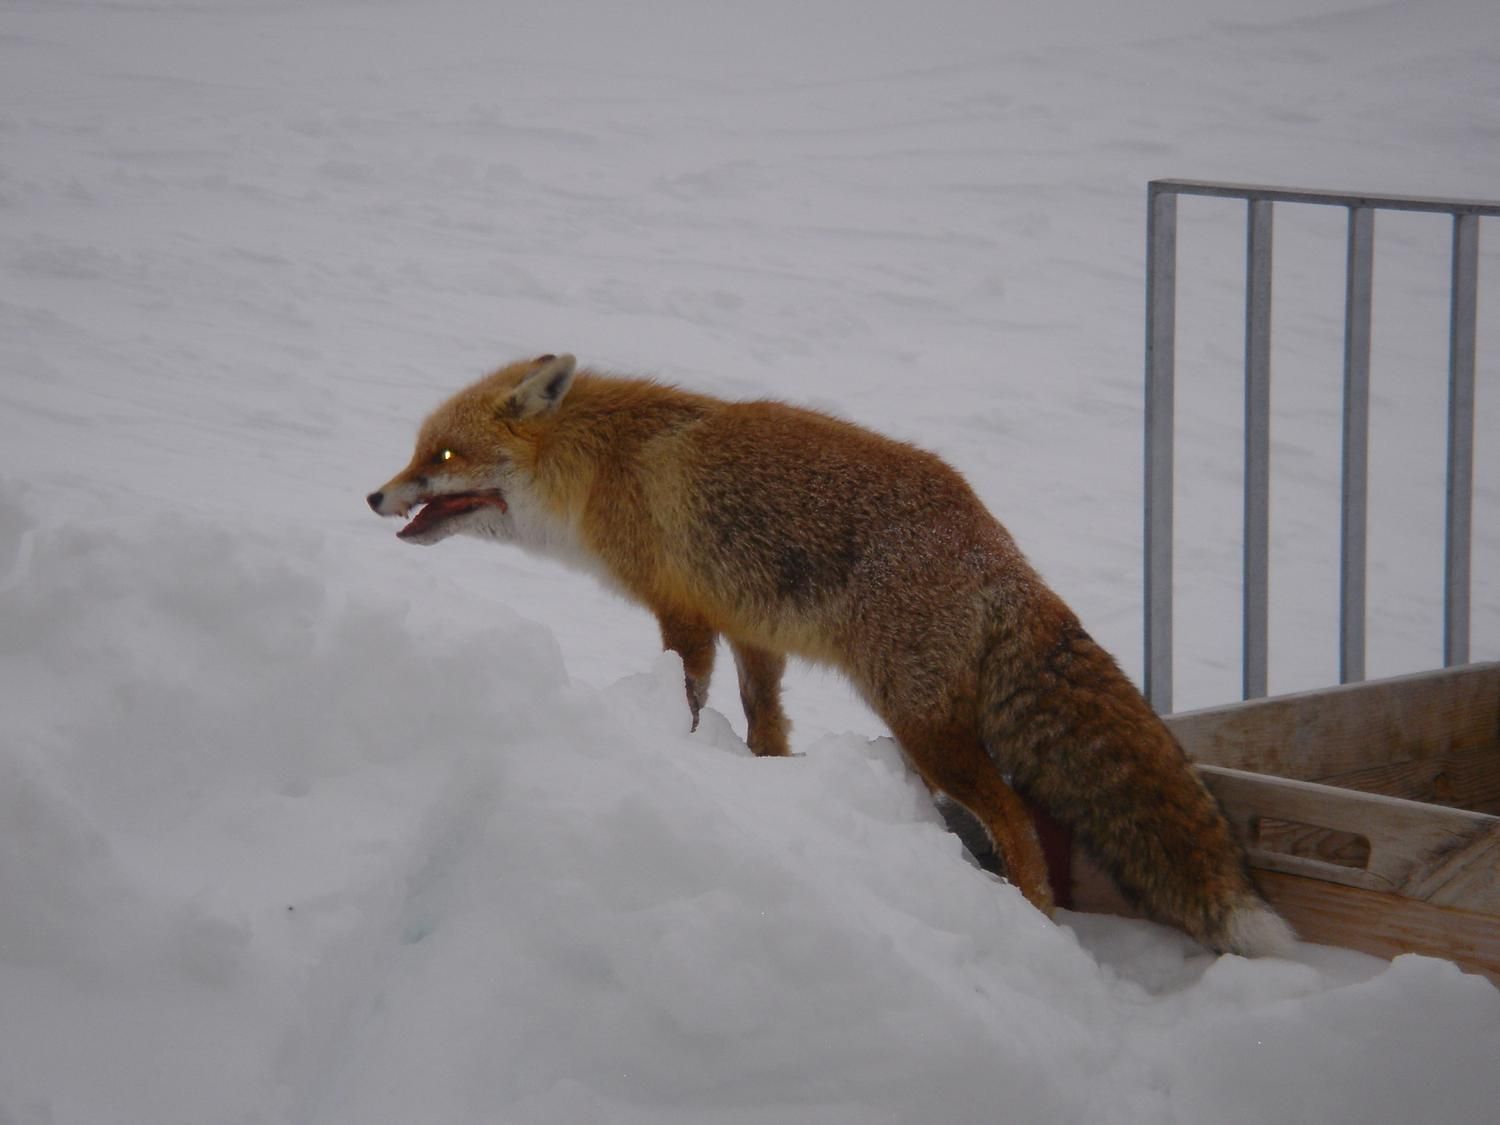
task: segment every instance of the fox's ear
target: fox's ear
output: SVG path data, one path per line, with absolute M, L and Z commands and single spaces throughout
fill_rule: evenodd
M 576 359 L 571 355 L 564 354 L 559 356 L 542 356 L 536 362 L 536 369 L 522 379 L 507 399 L 507 410 L 511 416 L 520 419 L 532 417 L 556 410 L 572 385 L 575 373 Z

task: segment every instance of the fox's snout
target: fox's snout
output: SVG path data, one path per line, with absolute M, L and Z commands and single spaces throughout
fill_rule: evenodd
M 397 477 L 366 496 L 369 507 L 376 514 L 383 517 L 404 516 L 414 507 L 426 502 L 430 497 L 425 488 L 419 492 L 414 489 L 406 482 Z

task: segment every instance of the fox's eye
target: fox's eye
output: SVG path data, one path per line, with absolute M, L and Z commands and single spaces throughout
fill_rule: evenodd
M 434 463 L 439 463 L 448 461 L 452 459 L 455 453 L 450 449 L 444 449 L 435 455 L 433 459 Z

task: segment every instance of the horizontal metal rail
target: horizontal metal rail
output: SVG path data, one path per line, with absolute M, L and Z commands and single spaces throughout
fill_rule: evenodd
M 1273 204 L 1284 203 L 1341 206 L 1349 211 L 1346 275 L 1339 663 L 1341 683 L 1364 679 L 1365 652 L 1369 383 L 1375 211 L 1449 213 L 1454 219 L 1450 323 L 1448 442 L 1444 602 L 1444 663 L 1449 666 L 1468 662 L 1469 642 L 1474 403 L 1479 218 L 1500 215 L 1500 202 L 1333 191 L 1171 179 L 1148 184 L 1146 332 L 1145 537 L 1145 688 L 1156 710 L 1169 714 L 1172 704 L 1172 572 L 1177 210 L 1178 195 L 1236 198 L 1247 201 L 1245 351 L 1246 390 L 1243 595 L 1243 698 L 1263 696 L 1267 689 L 1269 584 L 1269 484 L 1271 259 Z
M 1302 203 L 1397 211 L 1440 213 L 1457 215 L 1500 216 L 1500 202 L 1453 198 L 1425 197 L 1405 197 L 1387 194 L 1348 192 L 1176 179 L 1151 180 L 1148 191 L 1172 194 L 1223 197 L 1272 202 Z

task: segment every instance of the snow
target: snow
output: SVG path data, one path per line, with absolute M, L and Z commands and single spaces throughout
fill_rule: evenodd
M 363 496 L 403 463 L 421 414 L 491 365 L 548 350 L 730 396 L 773 395 L 831 410 L 939 451 L 958 465 L 1099 638 L 1138 674 L 1143 183 L 1164 174 L 1486 198 L 1500 181 L 1500 15 L 1489 0 L 985 3 L 557 3 L 522 12 L 476 3 L 83 2 L 0 5 L 0 961 L 0 1124 L 459 1122 L 1464 1122 L 1491 1119 L 1500 1100 L 1500 990 L 1445 963 L 1300 946 L 1295 961 L 1213 958 L 1176 933 L 1143 923 L 1065 914 L 1055 927 L 969 862 L 875 720 L 828 673 L 794 667 L 787 683 L 796 758 L 752 759 L 726 666 L 696 734 L 650 617 L 557 565 L 474 542 L 413 551 L 364 509 Z M 1377 219 L 1369 672 L 1390 675 L 1439 663 L 1448 229 L 1439 217 Z M 1334 680 L 1343 215 L 1283 206 L 1276 217 L 1271 680 L 1276 692 Z M 1237 692 L 1242 205 L 1184 199 L 1179 354 L 1178 706 L 1224 702 Z M 1500 465 L 1484 434 L 1500 432 L 1500 321 L 1486 287 L 1480 303 L 1472 656 L 1500 658 Z M 1482 237 L 1481 283 L 1500 275 L 1495 239 Z

